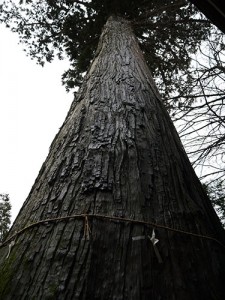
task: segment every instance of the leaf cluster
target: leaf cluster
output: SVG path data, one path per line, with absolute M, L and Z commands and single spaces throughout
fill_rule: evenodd
M 224 180 L 218 180 L 211 184 L 204 184 L 203 186 L 205 189 L 214 207 L 217 212 L 220 219 L 223 225 L 225 226 L 225 184 Z
M 11 214 L 11 206 L 9 196 L 8 194 L 0 194 L 0 242 L 3 241 L 3 240 L 7 233 L 9 229 L 11 221 L 10 222 Z
M 83 72 L 87 71 L 89 65 L 94 56 L 100 34 L 103 26 L 110 15 L 118 15 L 130 20 L 141 47 L 145 54 L 146 59 L 153 74 L 163 86 L 162 91 L 166 94 L 170 93 L 175 87 L 174 82 L 180 76 L 180 72 L 185 70 L 190 64 L 190 53 L 194 53 L 199 45 L 208 35 L 210 26 L 209 22 L 203 19 L 191 3 L 185 0 L 106 0 L 23 0 L 17 1 L 6 0 L 1 7 L 1 15 L 0 20 L 20 35 L 20 41 L 25 44 L 25 49 L 30 56 L 42 65 L 47 61 L 51 62 L 56 56 L 60 59 L 66 56 L 70 59 L 71 63 L 70 69 L 64 73 L 62 79 L 68 89 L 73 88 L 81 83 Z

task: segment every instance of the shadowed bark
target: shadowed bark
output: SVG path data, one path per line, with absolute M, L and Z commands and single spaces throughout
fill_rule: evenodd
M 52 143 L 48 157 L 43 165 L 32 189 L 11 230 L 9 236 L 36 221 L 76 214 L 100 214 L 149 221 L 190 232 L 213 236 L 224 243 L 225 238 L 223 229 L 188 160 L 172 123 L 164 107 L 129 23 L 121 18 L 111 17 L 104 28 L 95 57 L 78 96 L 72 106 L 62 127 Z M 225 253 L 223 247 L 212 241 L 156 228 L 157 248 L 163 260 L 160 264 L 153 247 L 147 236 L 152 234 L 152 227 L 126 222 L 89 218 L 90 240 L 84 233 L 85 225 L 83 218 L 44 224 L 32 228 L 17 237 L 8 259 L 6 259 L 8 247 L 0 248 L 0 299 L 152 299 L 156 300 L 222 299 L 225 279 Z M 146 239 L 133 241 L 132 237 L 146 235 Z

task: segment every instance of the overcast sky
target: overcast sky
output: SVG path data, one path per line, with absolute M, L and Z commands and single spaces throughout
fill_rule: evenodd
M 61 74 L 68 68 L 68 63 L 64 61 L 56 61 L 47 65 L 43 68 L 27 57 L 23 49 L 22 45 L 18 45 L 18 39 L 17 35 L 0 25 L 0 35 L 1 39 L 0 52 L 0 111 L 1 115 L 0 120 L 0 193 L 9 193 L 12 205 L 12 220 L 14 220 L 27 196 L 48 153 L 49 147 L 59 128 L 62 124 L 73 99 L 72 93 L 68 94 L 65 90 L 61 83 Z

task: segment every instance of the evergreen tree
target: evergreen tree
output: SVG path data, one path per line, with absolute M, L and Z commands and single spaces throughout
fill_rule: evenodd
M 71 60 L 71 68 L 63 74 L 62 79 L 68 90 L 80 85 L 83 79 L 82 73 L 87 71 L 96 49 L 102 28 L 109 16 L 114 14 L 119 15 L 132 22 L 132 26 L 153 76 L 157 81 L 160 90 L 165 96 L 177 89 L 177 83 L 190 64 L 192 54 L 196 52 L 201 42 L 206 39 L 210 33 L 211 25 L 189 1 L 183 0 L 121 0 L 49 0 L 24 0 L 16 1 L 6 0 L 1 7 L 0 22 L 3 22 L 15 32 L 19 34 L 21 42 L 25 44 L 25 49 L 30 56 L 42 65 L 46 62 L 51 62 L 56 56 L 61 59 L 66 56 Z
M 135 22 L 142 21 L 141 16 L 153 11 L 156 5 L 159 16 L 170 15 L 166 1 L 67 1 L 22 1 L 34 8 L 26 14 L 39 12 L 38 27 L 33 30 L 39 32 L 40 40 L 36 40 L 29 29 L 34 48 L 40 44 L 40 49 L 34 55 L 43 57 L 45 53 L 44 43 L 45 29 L 60 29 L 62 42 L 68 52 L 72 49 L 72 40 L 76 51 L 76 34 L 68 40 L 63 34 L 63 24 L 72 15 L 72 21 L 64 32 L 78 32 L 79 45 L 85 45 L 93 35 L 92 27 L 99 21 L 110 16 L 103 29 L 95 55 L 89 56 L 92 62 L 62 127 L 52 143 L 49 154 L 41 169 L 34 185 L 11 229 L 8 238 L 0 248 L 0 297 L 5 300 L 18 299 L 163 299 L 168 300 L 175 299 L 190 300 L 205 299 L 222 300 L 224 296 L 225 266 L 225 254 L 224 249 L 225 233 L 202 186 L 196 176 L 185 153 L 175 129 L 159 95 L 132 28 Z M 173 24 L 186 24 L 170 8 Z M 81 56 L 82 50 L 78 47 L 79 55 L 74 58 L 76 63 L 82 62 Z M 15 9 L 5 15 L 14 15 L 16 21 L 20 18 Z M 157 3 L 167 6 L 167 10 L 160 8 Z M 21 14 L 28 24 L 25 10 Z M 36 26 L 31 17 L 29 26 Z M 177 5 L 182 2 L 169 2 Z M 48 18 L 47 24 L 43 16 Z
M 10 222 L 11 212 L 11 208 L 10 199 L 8 194 L 0 194 L 0 241 L 1 243 L 4 239 L 9 230 L 10 225 L 11 221 Z

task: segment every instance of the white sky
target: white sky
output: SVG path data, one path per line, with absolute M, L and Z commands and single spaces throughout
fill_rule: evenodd
M 0 193 L 9 193 L 12 206 L 12 221 L 14 220 L 27 196 L 48 153 L 49 147 L 59 128 L 62 124 L 73 99 L 72 93 L 68 94 L 65 90 L 61 83 L 61 76 L 63 72 L 68 67 L 68 63 L 64 61 L 56 61 L 47 65 L 43 68 L 26 56 L 22 45 L 18 45 L 18 37 L 3 26 L 0 26 L 0 135 Z

